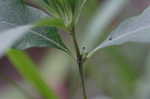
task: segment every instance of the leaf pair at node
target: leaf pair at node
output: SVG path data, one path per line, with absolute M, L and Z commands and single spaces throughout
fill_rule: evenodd
M 39 6 L 43 9 L 49 14 L 53 16 L 55 18 L 60 19 L 64 21 L 64 24 L 65 26 L 70 28 L 70 27 L 76 23 L 77 23 L 79 17 L 82 9 L 87 0 L 32 0 L 35 4 Z

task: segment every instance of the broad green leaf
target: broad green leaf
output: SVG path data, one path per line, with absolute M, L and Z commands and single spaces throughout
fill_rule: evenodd
M 37 28 L 38 27 L 47 26 L 52 27 L 56 27 L 61 29 L 65 29 L 65 25 L 63 20 L 55 18 L 44 18 L 46 19 L 42 19 L 36 23 Z
M 75 22 L 75 25 L 77 23 L 81 14 L 82 10 L 83 9 L 85 5 L 88 0 L 66 0 L 71 7 L 73 15 L 73 22 Z
M 34 26 L 30 25 L 24 25 L 26 26 L 22 26 L 16 27 L 11 29 L 0 33 L 0 56 L 2 56 L 8 49 L 9 48 L 19 39 L 23 37 L 21 36 L 25 36 L 23 35 L 27 34 L 27 32 Z
M 49 14 L 56 18 L 59 18 L 63 20 L 65 24 L 65 25 L 69 27 L 72 23 L 73 19 L 73 15 L 72 10 L 70 5 L 67 5 L 69 4 L 65 1 L 67 0 L 38 0 L 40 1 L 34 0 L 35 3 L 42 7 L 44 8 L 42 9 L 46 9 Z
M 138 16 L 133 17 L 126 20 L 118 26 L 119 27 L 115 29 L 108 37 L 105 41 L 92 51 L 89 56 L 90 56 L 97 51 L 102 48 L 110 46 L 123 44 L 127 42 L 133 42 L 146 43 L 150 43 L 150 19 L 149 21 L 150 15 L 150 7 L 148 7 L 143 13 Z
M 50 47 L 48 48 L 54 47 L 62 50 L 66 52 L 68 52 L 68 50 L 63 43 L 58 33 L 57 34 L 57 29 L 55 28 L 46 27 L 43 29 L 44 28 L 39 28 L 34 31 L 33 30 L 22 39 L 20 43 L 20 41 L 16 43 L 14 47 L 18 49 L 25 49 L 33 47 Z
M 64 22 L 67 27 L 69 27 L 75 22 L 76 22 L 79 17 L 80 14 L 82 9 L 85 4 L 87 0 L 33 0 L 34 2 L 35 3 L 39 5 L 41 7 L 43 7 L 43 9 L 46 9 L 48 13 L 55 17 L 56 18 L 61 18 Z
M 32 61 L 27 55 L 24 51 L 21 51 L 12 49 L 8 51 L 7 55 L 9 59 L 14 65 L 18 71 L 19 71 L 21 75 L 33 85 L 34 85 L 35 88 L 40 92 L 44 99 L 58 99 L 58 98 L 55 94 L 53 90 L 49 88 L 49 87 L 44 81 L 41 76 L 40 72 L 37 70 L 36 66 Z
M 47 16 L 39 10 L 36 9 L 28 6 L 23 5 L 20 1 L 21 0 L 0 0 L 1 4 L 0 2 L 0 19 L 4 20 L 2 21 L 8 21 L 6 22 L 12 23 L 17 25 L 21 25 L 28 24 L 32 22 L 34 22 L 45 16 Z
M 48 16 L 41 11 L 37 9 L 30 7 L 21 3 L 20 4 L 20 0 L 4 0 L 6 1 L 0 0 L 1 3 L 0 4 L 1 9 L 0 10 L 0 30 L 5 30 L 10 28 L 16 26 L 29 23 L 35 23 L 35 22 Z M 58 48 L 66 52 L 67 50 L 67 49 L 61 39 L 61 38 L 57 32 L 56 28 L 51 27 L 47 28 L 41 26 L 40 28 L 41 29 L 37 29 L 30 31 L 31 32 L 27 34 L 29 35 L 24 36 L 22 40 L 17 43 L 19 45 L 15 45 L 16 48 L 23 49 L 34 47 L 51 47 Z M 56 21 L 55 25 L 58 24 Z M 48 23 L 51 24 L 53 24 L 52 23 Z M 54 25 L 54 20 L 53 22 Z

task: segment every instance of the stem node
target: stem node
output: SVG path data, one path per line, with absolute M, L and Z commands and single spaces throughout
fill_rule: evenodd
M 84 75 L 83 66 L 85 62 L 85 58 L 83 54 L 82 56 L 82 54 L 79 47 L 76 36 L 75 33 L 76 35 L 75 30 L 75 26 L 73 26 L 71 35 L 72 37 L 75 48 L 77 60 L 77 62 L 79 70 L 80 77 L 82 86 L 83 98 L 83 99 L 87 99 L 87 95 L 86 91 L 85 82 Z

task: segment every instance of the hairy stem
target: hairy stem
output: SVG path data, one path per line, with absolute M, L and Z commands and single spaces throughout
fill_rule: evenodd
M 77 65 L 78 63 L 80 77 L 82 86 L 83 98 L 83 99 L 87 99 L 87 95 L 86 91 L 85 82 L 84 76 L 83 65 L 85 61 L 84 61 L 82 53 L 81 54 L 79 46 L 77 40 L 75 33 L 76 34 L 74 25 L 71 32 L 72 32 L 72 37 L 75 48 L 77 60 Z

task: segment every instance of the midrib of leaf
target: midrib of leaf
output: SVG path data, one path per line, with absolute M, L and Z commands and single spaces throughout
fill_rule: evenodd
M 131 35 L 135 34 L 140 31 L 150 28 L 150 26 L 145 26 L 147 27 L 140 28 L 130 32 L 124 33 L 126 34 L 121 35 L 110 41 L 109 42 L 109 43 L 113 43 L 113 42 L 118 40 L 129 35 Z M 100 49 L 101 49 L 101 45 L 97 47 L 93 50 L 87 55 L 87 58 L 91 57 L 92 55 Z M 107 42 L 107 41 L 106 40 L 106 42 Z
M 51 43 L 55 44 L 55 45 L 64 50 L 67 51 L 65 48 L 55 41 L 45 36 L 38 32 L 32 31 L 33 30 L 29 31 L 38 36 L 39 36 L 48 41 Z
M 29 32 L 31 32 L 36 35 L 41 37 L 45 40 L 51 43 L 53 43 L 53 44 L 67 52 L 67 50 L 65 48 L 55 41 L 45 36 L 40 33 L 36 32 L 32 30 L 29 30 Z M 16 26 L 16 24 L 10 23 L 6 21 L 2 21 L 1 23 L 5 23 L 13 26 Z
M 140 31 L 150 28 L 150 25 L 148 26 L 134 30 L 135 31 L 128 32 L 115 38 L 115 39 L 110 42 L 113 42 L 114 40 L 118 40 L 129 35 L 131 35 L 135 34 Z

